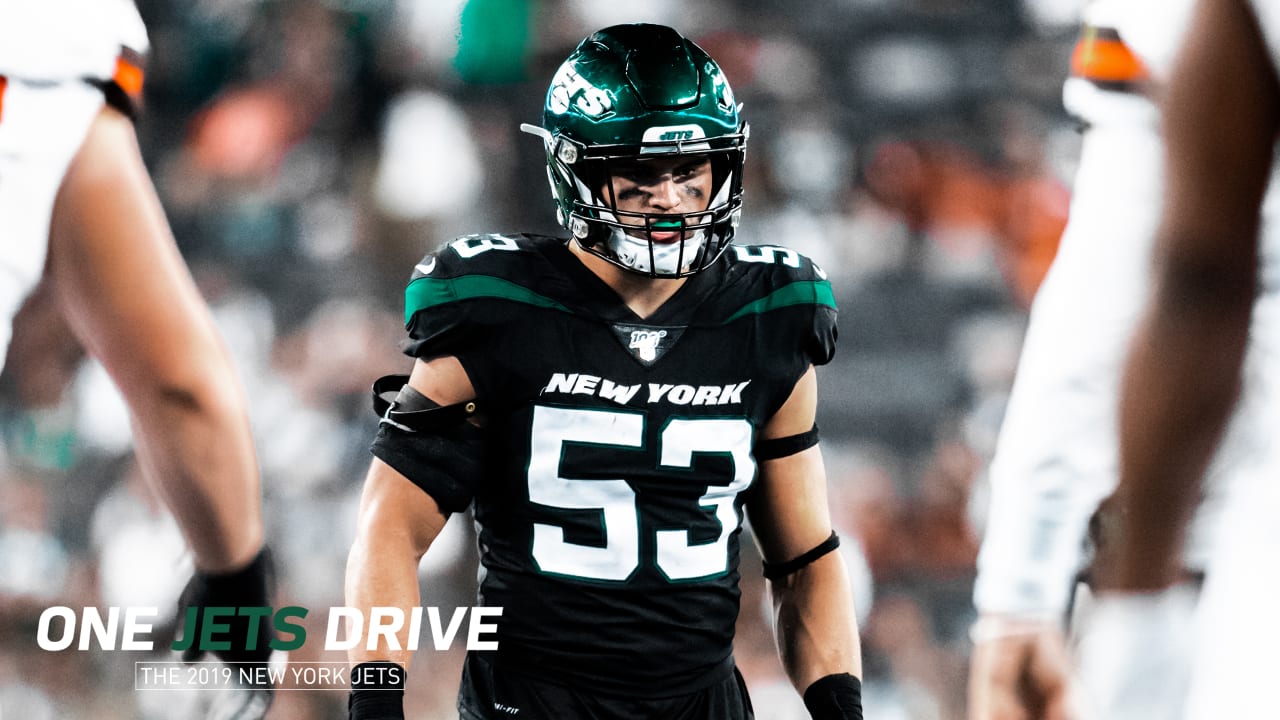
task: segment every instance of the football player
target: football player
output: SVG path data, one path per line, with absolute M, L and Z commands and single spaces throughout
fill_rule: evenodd
M 140 101 L 148 35 L 136 10 L 129 0 L 49 0 L 41 3 L 0 3 L 0 239 L 0 355 L 8 344 L 13 316 L 36 283 L 45 279 L 79 339 L 102 362 L 129 404 L 139 459 L 177 520 L 192 550 L 197 571 L 183 596 L 193 606 L 269 606 L 271 563 L 265 550 L 258 474 L 242 391 L 209 314 L 179 254 L 139 152 L 131 118 Z M 264 623 L 257 651 L 247 653 L 244 641 L 234 641 L 222 658 L 234 661 L 266 660 L 268 631 Z M 258 709 L 239 717 L 261 716 L 263 699 L 250 703 Z
M 704 50 L 668 27 L 640 24 L 609 27 L 585 39 L 556 72 L 546 97 L 542 126 L 522 126 L 542 139 L 558 218 L 571 237 L 479 234 L 448 242 L 418 264 L 406 291 L 407 353 L 416 358 L 412 374 L 385 413 L 376 438 L 347 571 L 347 605 L 362 609 L 418 605 L 417 564 L 451 514 L 473 508 L 479 531 L 482 605 L 504 608 L 496 630 L 497 649 L 468 652 L 458 699 L 461 718 L 750 718 L 751 704 L 731 652 L 739 606 L 739 538 L 748 515 L 773 589 L 778 644 L 784 666 L 814 718 L 861 718 L 860 655 L 849 584 L 831 527 L 815 419 L 817 366 L 831 359 L 836 338 L 834 297 L 822 270 L 796 252 L 780 247 L 731 246 L 741 207 L 747 128 L 725 76 Z M 350 717 L 357 720 L 400 718 L 409 630 L 401 627 L 394 644 L 383 639 L 354 649 Z
M 1065 716 L 1072 684 L 1064 624 L 1078 571 L 1086 561 L 1083 541 L 1090 516 L 1118 482 L 1116 408 L 1123 357 L 1144 301 L 1162 188 L 1163 167 L 1158 96 L 1171 79 L 1174 52 L 1189 20 L 1192 0 L 1098 0 L 1085 9 L 1084 24 L 1064 90 L 1065 106 L 1086 125 L 1069 223 L 1059 254 L 1035 301 L 1017 377 L 990 474 L 992 496 L 974 597 L 981 617 L 975 629 L 970 681 L 970 717 L 978 720 Z M 1270 439 L 1258 431 L 1261 408 L 1255 403 L 1240 408 L 1232 438 L 1214 464 L 1214 496 L 1224 495 L 1225 485 L 1257 463 Z M 1197 573 L 1184 573 L 1183 590 L 1169 595 L 1164 614 L 1171 632 L 1165 634 L 1168 652 L 1153 653 L 1169 678 L 1186 671 L 1191 659 L 1185 629 L 1194 606 Z M 1202 513 L 1184 559 L 1185 567 L 1199 570 L 1206 562 L 1217 508 Z M 1160 688 L 1140 702 L 1181 706 L 1182 688 Z M 1092 635 L 1088 611 L 1077 615 L 1072 634 L 1078 638 Z M 1094 526 L 1111 526 L 1110 518 Z
M 1247 347 L 1274 360 L 1279 349 L 1271 331 L 1278 327 L 1275 205 L 1263 198 L 1269 184 L 1275 186 L 1274 158 L 1280 122 L 1280 6 L 1268 0 L 1198 0 L 1164 102 L 1167 185 L 1157 239 L 1152 292 L 1128 357 L 1121 388 L 1118 542 L 1104 558 L 1098 622 L 1105 624 L 1107 642 L 1083 646 L 1082 659 L 1086 675 L 1112 676 L 1111 683 L 1119 688 L 1149 686 L 1162 680 L 1143 672 L 1148 657 L 1160 646 L 1149 619 L 1162 612 L 1178 574 L 1178 556 L 1203 474 L 1242 386 L 1242 364 Z M 1280 502 L 1274 457 L 1256 473 L 1234 484 L 1225 509 L 1221 535 L 1211 553 L 1200 618 L 1199 650 L 1184 718 L 1267 717 L 1273 713 L 1274 656 L 1280 641 L 1280 616 L 1273 607 L 1280 580 L 1275 561 L 1280 542 L 1275 519 Z M 1275 453 L 1278 388 L 1275 362 L 1268 362 L 1259 383 L 1246 387 L 1270 412 L 1264 427 Z M 1098 718 L 1157 717 L 1138 703 L 1117 703 Z

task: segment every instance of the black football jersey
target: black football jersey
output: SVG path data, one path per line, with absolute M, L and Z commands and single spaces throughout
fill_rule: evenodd
M 742 506 L 758 471 L 752 450 L 760 430 L 785 401 L 808 366 L 829 362 L 837 339 L 833 293 L 821 269 L 794 251 L 778 247 L 733 246 L 715 265 L 691 278 L 652 316 L 639 318 L 557 238 L 528 235 L 477 235 L 450 242 L 418 264 L 406 291 L 407 353 L 417 357 L 456 356 L 470 377 L 484 416 L 484 472 L 447 487 L 421 483 L 445 509 L 460 510 L 473 501 L 481 553 L 480 601 L 505 608 L 498 624 L 496 666 L 630 696 L 691 692 L 714 680 L 714 670 L 728 663 L 739 602 L 738 567 Z

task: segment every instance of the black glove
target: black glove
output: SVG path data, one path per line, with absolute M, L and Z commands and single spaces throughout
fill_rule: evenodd
M 405 670 L 401 665 L 388 661 L 373 661 L 359 664 L 352 669 L 351 690 L 348 703 L 349 720 L 404 720 L 403 705 Z
M 197 571 L 188 583 L 180 597 L 178 621 L 187 625 L 185 640 L 188 646 L 182 652 L 183 662 L 195 662 L 205 653 L 199 647 L 204 618 L 203 609 L 207 607 L 239 608 L 246 607 L 270 607 L 275 590 L 274 564 L 269 549 L 264 547 L 248 565 L 239 570 L 223 574 L 210 574 Z M 270 614 L 254 618 L 238 614 L 231 616 L 217 616 L 217 622 L 229 625 L 229 631 L 212 634 L 212 639 L 230 643 L 229 649 L 211 651 L 225 663 L 257 663 L 266 664 L 272 651 L 270 644 L 275 638 Z M 188 608 L 196 608 L 194 622 L 187 623 Z M 256 621 L 256 631 L 250 636 L 250 630 Z

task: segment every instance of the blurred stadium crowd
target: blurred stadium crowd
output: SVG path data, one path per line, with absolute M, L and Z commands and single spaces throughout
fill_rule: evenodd
M 957 720 L 962 717 L 975 558 L 982 527 L 983 475 L 1015 366 L 1030 297 L 1052 257 L 1065 219 L 1078 135 L 1058 100 L 1074 36 L 1073 18 L 1034 15 L 1017 0 L 628 0 L 140 0 L 154 42 L 139 136 L 179 241 L 233 351 L 249 395 L 264 481 L 267 527 L 283 573 L 281 604 L 311 607 L 309 641 L 294 660 L 343 660 L 321 650 L 327 608 L 342 604 L 342 578 L 373 428 L 367 393 L 372 379 L 410 366 L 398 352 L 403 284 L 426 248 L 476 230 L 557 232 L 538 143 L 517 133 L 520 121 L 537 122 L 550 74 L 576 41 L 599 27 L 630 20 L 669 23 L 699 41 L 724 67 L 752 125 L 741 242 L 783 244 L 809 254 L 829 272 L 841 307 L 841 343 L 835 362 L 821 372 L 820 423 L 836 513 L 859 584 L 868 716 L 886 720 Z M 199 712 L 201 695 L 133 691 L 133 652 L 43 652 L 35 644 L 35 620 L 47 605 L 172 607 L 188 572 L 178 531 L 147 492 L 131 457 L 127 413 L 101 369 L 89 361 L 39 292 L 21 315 L 0 391 L 0 718 L 180 718 Z M 767 628 L 757 558 L 745 558 L 738 656 L 762 720 L 806 717 L 783 676 Z M 469 524 L 455 520 L 422 565 L 423 605 L 472 605 L 476 561 Z M 419 651 L 408 698 L 424 718 L 451 717 L 461 654 Z M 345 718 L 345 692 L 280 692 L 271 718 Z

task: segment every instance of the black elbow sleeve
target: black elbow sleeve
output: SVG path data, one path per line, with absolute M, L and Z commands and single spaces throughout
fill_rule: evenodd
M 381 423 L 371 446 L 372 454 L 400 473 L 431 496 L 443 511 L 451 513 L 464 511 L 471 502 L 482 473 L 483 432 L 465 420 L 451 426 L 424 431 L 407 430 L 385 422 Z

